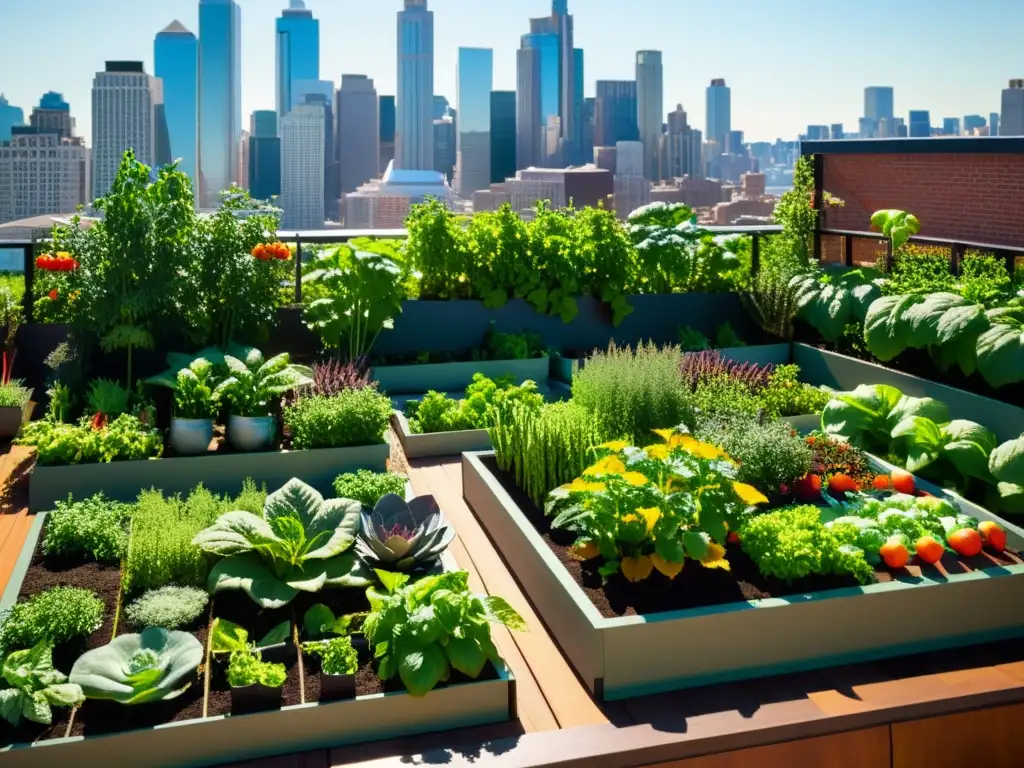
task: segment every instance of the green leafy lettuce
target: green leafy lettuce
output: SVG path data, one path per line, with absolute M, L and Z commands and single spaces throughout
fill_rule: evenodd
M 73 707 L 85 701 L 82 689 L 78 684 L 67 682 L 67 677 L 53 666 L 52 655 L 53 645 L 43 640 L 30 649 L 16 651 L 8 655 L 2 666 L 3 683 L 7 686 L 0 690 L 0 715 L 14 726 L 18 726 L 22 718 L 47 725 L 52 722 L 52 706 Z

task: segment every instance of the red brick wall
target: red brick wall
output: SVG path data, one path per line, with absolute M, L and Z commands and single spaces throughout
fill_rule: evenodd
M 824 189 L 846 201 L 846 208 L 829 210 L 825 223 L 826 228 L 867 231 L 871 212 L 891 208 L 909 211 L 918 217 L 922 226 L 921 236 L 1009 245 L 1024 246 L 1024 154 L 935 154 L 824 155 Z

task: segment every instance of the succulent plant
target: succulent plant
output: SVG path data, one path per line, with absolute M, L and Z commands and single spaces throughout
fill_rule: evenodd
M 425 570 L 432 566 L 454 538 L 455 532 L 447 523 L 432 495 L 419 496 L 408 502 L 397 494 L 387 494 L 378 501 L 372 512 L 363 509 L 359 536 L 355 544 L 357 553 L 369 567 L 395 571 Z

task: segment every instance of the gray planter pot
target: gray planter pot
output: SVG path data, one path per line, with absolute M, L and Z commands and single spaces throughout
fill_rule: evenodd
M 172 417 L 169 435 L 169 444 L 178 455 L 195 455 L 205 453 L 209 450 L 213 435 L 214 419 L 188 419 Z
M 227 431 L 228 442 L 234 447 L 243 451 L 257 451 L 269 449 L 274 441 L 276 430 L 276 416 L 246 417 L 231 415 L 228 420 Z
M 0 407 L 0 439 L 7 439 L 14 438 L 20 431 L 22 426 L 30 421 L 34 409 L 36 404 L 29 400 L 23 407 Z
M 550 363 L 547 357 L 523 360 L 483 361 L 375 367 L 371 372 L 372 379 L 378 382 L 380 390 L 390 395 L 421 394 L 432 390 L 440 392 L 463 392 L 472 381 L 474 374 L 480 373 L 492 379 L 508 375 L 512 376 L 517 384 L 530 379 L 542 385 L 549 377 Z

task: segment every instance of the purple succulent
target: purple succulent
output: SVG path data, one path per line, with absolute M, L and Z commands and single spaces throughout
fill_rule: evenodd
M 408 502 L 397 494 L 386 494 L 377 503 L 372 512 L 363 509 L 359 535 L 356 541 L 356 552 L 363 561 L 372 568 L 399 571 L 423 570 L 431 568 L 454 538 L 455 532 L 447 523 L 433 495 L 419 496 Z

